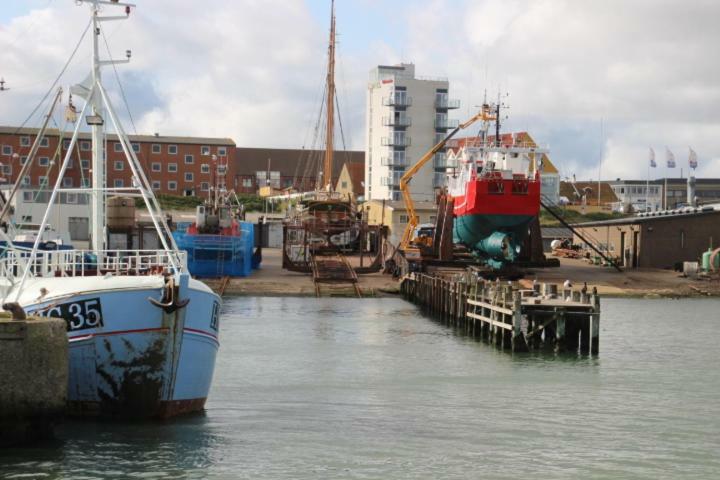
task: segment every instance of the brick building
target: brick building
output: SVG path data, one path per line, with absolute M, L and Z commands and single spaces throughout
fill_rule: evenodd
M 214 181 L 213 164 L 220 175 L 226 174 L 226 178 L 235 178 L 232 169 L 236 143 L 229 138 L 210 138 L 138 135 L 130 135 L 130 141 L 156 193 L 179 195 L 203 195 Z M 46 184 L 50 188 L 54 185 L 60 165 L 69 147 L 71 134 L 48 128 L 41 143 L 33 165 L 23 181 L 24 186 L 41 187 Z M 35 140 L 39 130 L 34 128 L 0 127 L 0 181 L 7 183 L 15 182 Z M 78 187 L 90 184 L 91 152 L 90 133 L 81 133 L 64 180 L 64 187 Z M 131 173 L 116 135 L 107 135 L 107 186 L 112 187 L 131 187 Z
M 232 139 L 149 135 L 130 135 L 130 141 L 156 193 L 203 196 L 214 182 L 213 163 L 218 167 L 216 171 L 225 179 L 227 188 L 240 193 L 256 194 L 260 187 L 269 185 L 281 189 L 293 187 L 299 190 L 313 190 L 322 167 L 324 152 L 319 150 L 252 148 L 238 148 Z M 69 146 L 71 133 L 48 129 L 39 149 L 34 163 L 24 181 L 24 187 L 39 188 L 46 184 L 48 189 L 53 186 L 62 160 Z M 0 127 L 0 182 L 10 183 L 15 181 L 29 152 L 39 130 L 35 128 Z M 79 187 L 90 183 L 91 145 L 90 133 L 81 133 L 66 174 L 64 187 Z M 110 133 L 107 137 L 107 186 L 112 187 L 127 187 L 131 185 L 131 173 L 116 135 Z M 344 163 L 364 163 L 364 151 L 336 151 L 334 159 L 333 184 L 337 181 Z

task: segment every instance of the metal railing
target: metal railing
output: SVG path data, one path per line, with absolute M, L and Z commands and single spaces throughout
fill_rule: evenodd
M 407 157 L 405 156 L 400 157 L 396 156 L 390 157 L 381 157 L 381 166 L 390 166 L 405 167 L 409 165 L 410 163 Z
M 411 117 L 405 116 L 390 116 L 388 117 L 383 117 L 382 122 L 383 126 L 400 127 L 408 127 L 412 125 Z
M 381 137 L 381 146 L 392 146 L 407 147 L 411 145 L 411 138 L 408 136 L 395 136 L 391 137 Z
M 412 97 L 405 95 L 396 95 L 398 94 L 387 97 L 383 97 L 383 106 L 397 106 L 406 107 L 412 105 Z
M 440 109 L 456 109 L 460 107 L 460 99 L 449 99 L 445 98 L 443 99 L 436 99 L 435 104 L 435 108 Z
M 455 119 L 435 119 L 435 120 L 434 124 L 436 129 L 440 129 L 441 128 L 445 129 L 454 128 L 459 126 L 459 120 Z
M 38 251 L 35 257 L 31 258 L 30 250 L 9 249 L 0 260 L 0 275 L 7 278 L 21 277 L 29 261 L 30 263 L 30 274 L 37 277 L 70 277 L 104 275 L 108 274 L 121 275 L 141 275 L 153 272 L 159 273 L 167 269 L 172 269 L 173 259 L 187 271 L 187 255 L 185 251 L 171 252 L 163 250 L 68 250 Z

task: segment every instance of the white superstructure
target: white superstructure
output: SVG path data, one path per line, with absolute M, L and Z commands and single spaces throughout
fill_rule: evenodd
M 419 77 L 415 75 L 415 65 L 404 64 L 393 66 L 379 66 L 371 71 L 368 87 L 366 121 L 365 200 L 400 200 L 399 181 L 406 169 L 412 165 L 445 136 L 448 130 L 457 126 L 459 121 L 448 118 L 448 112 L 459 107 L 459 101 L 449 98 L 449 83 L 447 79 Z M 435 188 L 443 186 L 447 164 L 445 152 L 441 151 L 413 178 L 412 195 L 415 201 L 433 201 L 435 197 Z

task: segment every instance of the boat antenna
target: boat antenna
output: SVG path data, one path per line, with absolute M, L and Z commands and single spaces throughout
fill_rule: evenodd
M 327 191 L 332 191 L 332 177 L 333 155 L 334 146 L 333 141 L 335 86 L 334 72 L 335 66 L 335 1 L 331 0 L 331 23 L 328 56 L 327 87 L 327 92 L 326 106 L 327 110 L 326 117 L 326 146 L 324 166 L 323 184 L 327 186 Z
M 6 80 L 5 82 L 4 78 L 0 78 L 0 91 L 7 91 L 11 89 L 7 87 L 5 87 Z

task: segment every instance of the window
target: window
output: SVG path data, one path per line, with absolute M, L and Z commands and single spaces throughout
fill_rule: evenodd
M 160 190 L 161 186 L 161 185 L 160 181 L 152 181 L 152 189 L 155 190 Z
M 200 187 L 201 191 L 208 191 L 209 189 L 209 183 L 207 182 L 202 182 Z
M 64 177 L 63 180 L 63 187 L 65 187 L 69 188 L 73 187 L 73 179 L 69 177 Z
M 84 169 L 89 169 L 90 167 L 90 161 L 88 160 L 83 159 L 82 161 L 81 159 L 81 167 Z
M 2 155 L 8 156 L 12 155 L 13 151 L 12 150 L 12 146 L 8 145 L 3 145 L 2 148 Z
M 73 157 L 70 157 L 68 160 L 67 167 L 68 169 L 72 169 L 74 166 L 74 161 Z
M 168 163 L 167 166 L 167 171 L 173 173 L 178 171 L 177 163 Z
M 159 144 L 152 144 L 152 147 L 151 152 L 154 154 L 160 154 L 161 152 L 161 145 Z
M 47 157 L 39 157 L 38 162 L 39 166 L 48 166 L 49 164 L 49 158 Z
M 20 137 L 20 146 L 23 147 L 29 147 L 31 146 L 31 142 L 30 137 L 26 136 L 22 136 L 24 137 Z
M 168 145 L 168 154 L 175 155 L 176 155 L 178 151 L 177 146 L 178 145 Z
M 211 150 L 209 146 L 202 146 L 201 149 L 201 155 L 204 156 L 209 156 L 211 151 Z
M 177 182 L 173 181 L 169 181 L 167 184 L 168 188 L 168 190 L 172 191 L 176 191 L 177 189 Z
M 122 188 L 124 187 L 124 183 L 123 179 L 115 179 L 114 182 L 114 187 L 117 188 Z
M 5 175 L 12 175 L 12 165 L 8 164 L 9 165 L 2 164 L 2 173 Z
M 21 165 L 23 165 L 27 162 L 28 158 L 28 156 L 24 155 L 23 157 L 22 155 L 20 159 Z
M 247 188 L 248 187 L 252 187 L 253 185 L 252 179 L 250 178 L 243 178 L 242 181 L 242 186 Z
M 140 145 L 137 143 L 132 143 L 132 148 L 135 153 L 139 153 L 140 151 Z
M 67 193 L 66 199 L 66 203 L 71 204 L 76 204 L 77 202 L 77 194 L 75 193 Z
M 154 172 L 161 172 L 161 163 L 157 162 L 153 162 L 151 165 L 151 170 Z
M 116 142 L 113 147 L 115 153 L 116 152 L 123 152 L 122 144 L 120 142 Z
M 47 176 L 39 176 L 38 179 L 38 185 L 43 186 L 44 186 L 47 184 L 47 180 L 48 180 Z
M 218 176 L 219 175 L 223 175 L 225 174 L 227 169 L 226 165 L 219 165 L 217 169 Z M 273 173 L 277 173 L 275 172 L 271 172 L 271 174 Z
M 192 182 L 193 180 L 193 173 L 191 172 L 186 172 L 184 176 L 185 182 Z
M 91 142 L 87 141 L 81 141 L 80 144 L 80 150 L 83 151 L 90 151 L 91 147 Z
M 227 154 L 227 148 L 225 147 L 218 147 L 218 156 L 226 156 Z
M 69 139 L 64 139 L 63 142 L 63 147 L 66 151 L 67 150 L 70 148 L 71 140 Z
M 49 147 L 49 139 L 46 137 L 42 137 L 40 144 L 40 147 L 46 148 Z
M 210 172 L 210 166 L 207 164 L 202 164 L 201 167 L 201 173 L 202 173 L 206 174 Z
M 341 184 L 341 188 L 343 189 L 347 189 L 347 181 L 342 181 Z
M 186 164 L 192 164 L 194 163 L 194 159 L 193 155 L 189 154 L 186 154 L 184 158 L 185 165 Z
M 32 223 L 32 216 L 30 215 L 22 215 L 21 221 L 24 223 Z
M 408 215 L 402 214 L 399 217 L 399 222 L 402 223 L 408 223 L 409 219 Z
M 24 191 L 23 194 L 23 201 L 26 202 L 33 202 L 34 194 L 34 192 L 32 191 Z
M 82 186 L 85 187 L 90 187 L 91 183 L 91 180 L 88 178 L 83 178 L 82 181 Z
M 124 169 L 124 162 L 122 161 L 115 161 L 114 164 L 114 170 L 117 171 L 123 171 Z
M 29 176 L 27 176 L 27 175 L 23 177 L 22 184 L 24 186 L 28 186 L 31 184 L 31 180 Z

